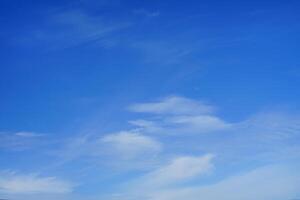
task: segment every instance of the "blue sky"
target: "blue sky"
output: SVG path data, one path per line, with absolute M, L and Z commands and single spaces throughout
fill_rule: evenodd
M 0 5 L 0 20 L 2 25 L 0 35 L 0 95 L 0 198 L 14 199 L 103 200 L 180 200 L 184 199 L 193 200 L 205 199 L 214 200 L 287 200 L 300 198 L 300 174 L 298 168 L 300 164 L 300 68 L 299 63 L 300 3 L 294 0 L 210 1 L 177 1 L 91 0 L 29 1 L 1 0 Z

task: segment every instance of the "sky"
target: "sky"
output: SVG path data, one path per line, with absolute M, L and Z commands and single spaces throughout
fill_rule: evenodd
M 300 40 L 300 2 L 296 0 L 222 0 L 175 1 L 171 0 L 49 0 L 39 1 L 1 0 L 0 5 L 0 153 L 0 199 L 17 200 L 141 200 L 300 200 L 300 57 L 299 48 Z

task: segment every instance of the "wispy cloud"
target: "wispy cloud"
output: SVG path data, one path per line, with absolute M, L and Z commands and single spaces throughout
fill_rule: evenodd
M 54 13 L 46 17 L 43 27 L 37 27 L 26 34 L 20 41 L 28 45 L 38 46 L 42 45 L 48 48 L 62 48 L 93 43 L 97 43 L 102 46 L 105 47 L 114 43 L 110 38 L 111 34 L 117 31 L 119 31 L 130 26 L 132 24 L 124 21 L 120 22 L 112 22 L 107 20 L 102 16 L 96 15 L 98 16 L 93 15 L 86 11 L 81 9 L 74 10 L 67 10 Z
M 230 177 L 217 183 L 206 186 L 197 186 L 180 188 L 176 188 L 169 190 L 159 190 L 148 195 L 149 199 L 176 200 L 187 199 L 192 200 L 196 200 L 200 197 L 204 199 L 217 200 L 221 199 L 226 200 L 250 200 L 254 198 L 258 200 L 270 200 L 291 199 L 297 197 L 299 194 L 299 187 L 300 179 L 299 175 L 294 175 L 295 171 L 290 171 L 289 167 L 271 166 L 267 166 L 243 173 L 243 174 Z
M 40 137 L 44 136 L 44 134 L 32 132 L 20 131 L 22 132 L 16 132 L 15 134 L 16 136 L 29 138 Z
M 227 129 L 233 126 L 218 117 L 214 113 L 215 107 L 203 102 L 177 96 L 171 96 L 173 97 L 168 97 L 160 101 L 147 103 L 140 103 L 134 104 L 129 107 L 129 110 L 140 113 L 149 113 L 160 117 L 156 120 L 151 120 L 143 119 L 130 121 L 130 123 L 142 129 L 147 132 L 175 134 L 198 133 L 202 133 L 218 131 Z
M 71 161 L 78 160 L 83 160 L 93 158 L 95 165 L 102 163 L 102 167 L 112 167 L 121 171 L 125 170 L 142 169 L 148 168 L 152 166 L 163 149 L 163 144 L 152 137 L 144 135 L 138 131 L 132 130 L 126 130 L 115 133 L 105 134 L 90 134 L 78 136 L 68 140 L 62 148 L 55 153 L 62 159 L 61 164 L 65 164 Z
M 288 169 L 284 168 L 277 172 L 282 173 L 279 177 L 276 170 L 268 175 L 267 170 L 254 167 L 247 172 L 237 170 L 234 174 L 224 176 L 215 176 L 213 172 L 218 171 L 219 167 L 223 165 L 225 169 L 232 168 L 239 168 L 253 162 L 263 166 L 274 162 L 300 159 L 299 149 L 294 141 L 300 139 L 300 118 L 295 115 L 272 112 L 262 112 L 240 122 L 230 123 L 217 115 L 215 107 L 202 101 L 176 96 L 171 96 L 160 100 L 134 104 L 129 106 L 129 110 L 139 115 L 139 119 L 128 121 L 133 126 L 113 133 L 93 133 L 76 136 L 69 139 L 58 153 L 65 162 L 80 162 L 86 159 L 93 165 L 111 170 L 116 169 L 120 172 L 138 172 L 137 175 L 118 183 L 121 186 L 127 186 L 123 196 L 122 191 L 116 198 L 141 199 L 197 199 L 201 193 L 209 199 L 216 199 L 220 197 L 212 191 L 218 191 L 228 193 L 225 199 L 247 199 L 246 196 L 231 194 L 235 187 L 248 194 L 250 190 L 243 183 L 255 184 L 263 182 L 258 176 L 275 177 L 274 181 L 285 181 L 293 187 L 298 180 L 289 178 L 289 174 L 285 174 Z M 261 186 L 263 188 L 268 189 L 267 200 L 279 193 L 271 192 L 273 188 L 278 189 L 281 185 L 274 184 L 269 187 Z M 206 177 L 202 177 L 208 173 L 215 178 L 206 186 Z M 284 187 L 284 196 L 295 193 L 288 187 Z M 262 191 L 259 191 L 258 199 L 263 199 L 264 195 Z M 272 182 L 265 182 L 266 185 Z M 273 170 L 273 167 L 267 169 Z
M 161 200 L 181 200 L 183 199 L 196 200 L 200 197 L 204 199 L 219 200 L 219 199 L 228 200 L 238 200 L 242 199 L 246 200 L 250 200 L 254 197 L 258 200 L 271 200 L 292 199 L 296 198 L 300 195 L 299 190 L 300 177 L 297 173 L 297 167 L 291 167 L 280 165 L 270 165 L 263 167 L 259 167 L 255 169 L 246 171 L 242 173 L 237 173 L 228 177 L 216 181 L 209 184 L 184 185 L 182 186 L 174 185 L 170 187 L 162 187 L 155 185 L 150 185 L 150 187 L 146 189 L 140 189 L 142 183 L 138 182 L 130 187 L 126 192 L 119 194 L 118 198 L 134 200 L 138 199 Z M 194 169 L 190 166 L 185 173 L 189 174 L 189 169 Z
M 124 191 L 118 194 L 118 198 L 125 199 L 131 199 L 133 200 L 142 198 L 145 199 L 164 199 L 159 196 L 153 198 L 155 194 L 164 191 L 172 190 L 176 188 L 180 189 L 190 182 L 194 180 L 204 178 L 202 177 L 209 174 L 213 171 L 214 167 L 213 161 L 214 155 L 210 154 L 206 154 L 201 156 L 177 156 L 171 159 L 163 164 L 159 165 L 153 170 L 148 172 L 140 177 L 133 180 L 125 183 Z M 110 198 L 115 200 L 115 197 Z
M 10 173 L 5 172 L 7 173 L 1 173 L 0 182 L 0 193 L 5 194 L 25 194 L 48 193 L 68 193 L 72 192 L 73 188 L 73 185 L 69 182 L 62 180 L 59 179 L 55 177 L 42 177 L 36 174 L 21 175 L 13 172 L 8 172 Z
M 205 114 L 212 113 L 214 109 L 214 107 L 208 104 L 190 99 L 178 96 L 170 96 L 159 101 L 147 103 L 137 103 L 130 106 L 129 109 L 130 110 L 134 112 L 148 113 L 157 114 L 185 114 L 190 115 L 201 114 Z
M 108 146 L 108 152 L 109 151 L 120 156 L 125 159 L 130 159 L 142 156 L 144 156 L 150 153 L 155 155 L 157 153 L 161 151 L 162 147 L 161 143 L 157 141 L 152 138 L 138 133 L 132 132 L 119 132 L 121 133 L 112 134 L 104 136 L 100 141 Z
M 17 151 L 29 149 L 37 145 L 40 145 L 43 137 L 46 136 L 45 134 L 33 132 L 25 131 L 22 131 L 18 132 L 0 132 L 0 148 L 10 150 L 17 150 Z
M 169 163 L 165 165 L 160 167 L 152 172 L 151 172 L 140 179 L 138 185 L 145 190 L 149 190 L 168 187 L 175 186 L 179 183 L 183 183 L 189 180 L 193 179 L 198 178 L 202 175 L 206 174 L 212 170 L 214 165 L 212 164 L 212 160 L 214 156 L 212 154 L 208 154 L 203 156 L 179 156 L 172 159 Z
M 174 130 L 175 134 L 180 132 L 185 133 L 204 133 L 209 132 L 220 131 L 225 130 L 231 127 L 232 125 L 215 116 L 205 115 L 201 115 L 197 116 L 180 116 L 168 118 L 166 120 L 167 125 L 173 125 L 177 131 Z
M 183 135 L 189 133 L 204 133 L 228 129 L 231 125 L 211 114 L 215 109 L 213 106 L 194 100 L 182 97 L 173 96 L 165 98 L 161 101 L 149 103 L 138 103 L 128 107 L 130 111 L 137 112 L 146 112 L 154 115 L 158 115 L 157 119 L 153 121 L 145 119 L 132 120 L 130 122 L 134 127 L 114 133 L 105 134 L 101 133 L 83 134 L 68 140 L 65 145 L 58 153 L 66 162 L 71 160 L 82 159 L 92 157 L 97 158 L 99 162 L 103 161 L 121 166 L 121 162 L 123 166 L 127 165 L 135 168 L 144 168 L 143 164 L 147 165 L 161 162 L 161 155 L 164 155 L 164 143 L 160 140 L 160 136 L 165 135 Z M 149 136 L 148 133 L 156 133 L 157 138 L 153 135 Z M 117 159 L 110 159 L 113 157 Z M 167 145 L 173 145 L 171 143 Z

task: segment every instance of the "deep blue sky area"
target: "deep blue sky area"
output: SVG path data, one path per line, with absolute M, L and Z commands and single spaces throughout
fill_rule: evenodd
M 39 198 L 108 200 L 123 199 L 175 200 L 180 199 L 193 200 L 195 196 L 202 195 L 210 200 L 221 199 L 210 191 L 220 191 L 230 194 L 230 188 L 241 190 L 240 196 L 227 196 L 223 200 L 248 199 L 242 195 L 248 192 L 240 185 L 236 186 L 234 181 L 246 183 L 253 179 L 260 182 L 260 176 L 267 176 L 286 183 L 286 186 L 268 184 L 267 192 L 282 187 L 282 193 L 262 192 L 257 188 L 257 200 L 275 200 L 279 198 L 299 198 L 295 184 L 300 180 L 299 171 L 296 180 L 291 180 L 287 168 L 298 165 L 299 161 L 300 101 L 300 2 L 296 0 L 210 0 L 188 1 L 160 0 L 43 0 L 1 0 L 0 7 L 0 140 L 0 196 L 18 199 L 22 197 Z M 191 171 L 191 175 L 174 177 L 184 169 Z M 209 173 L 202 179 L 197 176 L 208 169 Z M 213 185 L 207 191 L 202 188 L 203 184 Z M 22 188 L 27 183 L 33 187 Z M 197 170 L 193 165 L 203 166 Z M 136 193 L 133 188 L 137 187 L 140 192 Z M 165 171 L 171 173 L 164 178 Z M 187 194 L 183 188 L 191 189 Z M 175 192 L 174 186 L 181 188 Z M 74 178 L 78 173 L 83 176 Z

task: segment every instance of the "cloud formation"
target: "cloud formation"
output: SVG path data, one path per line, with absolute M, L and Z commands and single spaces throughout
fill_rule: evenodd
M 214 107 L 205 103 L 182 97 L 176 96 L 172 96 L 162 99 L 161 101 L 145 103 L 137 103 L 130 106 L 129 109 L 130 110 L 134 112 L 146 113 L 157 114 L 161 114 L 182 115 L 189 114 L 187 115 L 205 114 L 212 113 L 214 109 Z
M 232 126 L 230 123 L 226 122 L 215 115 L 214 112 L 216 109 L 212 106 L 203 102 L 178 96 L 174 96 L 165 98 L 160 101 L 147 103 L 140 103 L 134 104 L 129 107 L 130 111 L 140 113 L 147 113 L 151 114 L 155 116 L 159 116 L 158 119 L 154 119 L 150 120 L 146 119 L 132 120 L 130 123 L 142 129 L 143 131 L 155 133 L 174 134 L 185 134 L 194 133 L 198 134 L 210 132 L 226 130 Z
M 195 186 L 179 188 L 175 188 L 167 190 L 159 190 L 148 195 L 148 199 L 155 200 L 180 200 L 184 199 L 195 200 L 201 199 L 220 200 L 249 200 L 253 199 L 260 200 L 270 200 L 293 199 L 298 197 L 299 193 L 299 188 L 300 178 L 294 169 L 284 166 L 271 166 L 273 165 L 259 168 L 237 175 L 227 178 L 214 184 L 201 186 Z
M 140 156 L 144 156 L 150 153 L 151 154 L 156 154 L 161 151 L 162 147 L 161 143 L 157 141 L 150 137 L 134 132 L 120 132 L 120 133 L 105 135 L 100 141 L 105 144 L 108 145 L 109 150 L 107 151 L 110 151 L 120 156 L 124 159 L 132 159 Z
M 9 172 L 11 173 L 1 173 L 0 182 L 0 193 L 7 194 L 33 194 L 48 193 L 52 194 L 63 193 L 69 193 L 73 191 L 73 185 L 69 182 L 62 180 L 59 179 L 55 177 L 42 177 L 38 175 L 35 174 L 21 175 L 15 173 Z
M 157 189 L 166 187 L 173 186 L 179 183 L 183 183 L 186 181 L 197 178 L 202 175 L 206 174 L 212 170 L 214 165 L 212 164 L 212 160 L 214 156 L 211 154 L 207 154 L 202 156 L 179 156 L 174 158 L 167 164 L 162 166 L 150 173 L 145 176 L 140 180 L 138 185 L 143 187 L 146 190 L 150 190 L 155 188 Z
M 0 148 L 8 150 L 19 151 L 27 150 L 40 145 L 43 144 L 42 139 L 45 135 L 46 136 L 45 134 L 27 131 L 20 131 L 18 132 L 0 132 Z
M 78 135 L 69 139 L 59 152 L 64 164 L 71 164 L 83 161 L 87 161 L 92 164 L 93 169 L 101 168 L 109 171 L 113 169 L 119 172 L 134 173 L 134 176 L 116 184 L 120 186 L 126 185 L 126 192 L 121 192 L 113 198 L 131 199 L 169 200 L 178 199 L 196 199 L 200 196 L 210 199 L 220 199 L 219 193 L 225 193 L 224 200 L 247 199 L 251 191 L 247 186 L 252 184 L 260 186 L 254 189 L 257 193 L 257 200 L 274 200 L 276 196 L 287 197 L 296 196 L 296 186 L 299 182 L 298 176 L 293 178 L 286 167 L 278 167 L 268 164 L 279 162 L 292 162 L 300 158 L 299 150 L 293 141 L 299 139 L 300 121 L 298 115 L 271 112 L 262 112 L 237 123 L 230 123 L 218 116 L 215 107 L 200 101 L 177 96 L 171 96 L 155 102 L 137 103 L 129 107 L 130 111 L 134 112 L 138 115 L 143 114 L 139 119 L 130 120 L 131 127 L 116 132 L 103 134 L 98 132 Z M 34 175 L 18 176 L 14 179 L 5 179 L 6 185 L 2 180 L 2 188 L 13 191 L 10 185 L 20 185 L 14 191 L 36 191 L 45 192 L 38 185 L 48 186 L 50 192 L 55 193 L 55 188 L 64 182 L 56 178 L 48 177 L 44 178 Z M 236 171 L 227 175 L 229 168 L 242 168 L 252 162 L 268 167 L 251 167 L 245 171 Z M 40 138 L 38 134 L 22 132 L 13 135 L 22 138 Z M 214 175 L 220 170 L 220 166 L 224 166 L 224 175 Z M 27 188 L 21 184 L 27 181 L 33 186 Z M 260 176 L 269 177 L 268 181 L 261 180 Z M 243 194 L 235 194 L 236 187 Z M 212 176 L 213 182 L 205 182 Z M 277 192 L 282 187 L 282 193 Z M 284 182 L 289 186 L 284 186 Z

